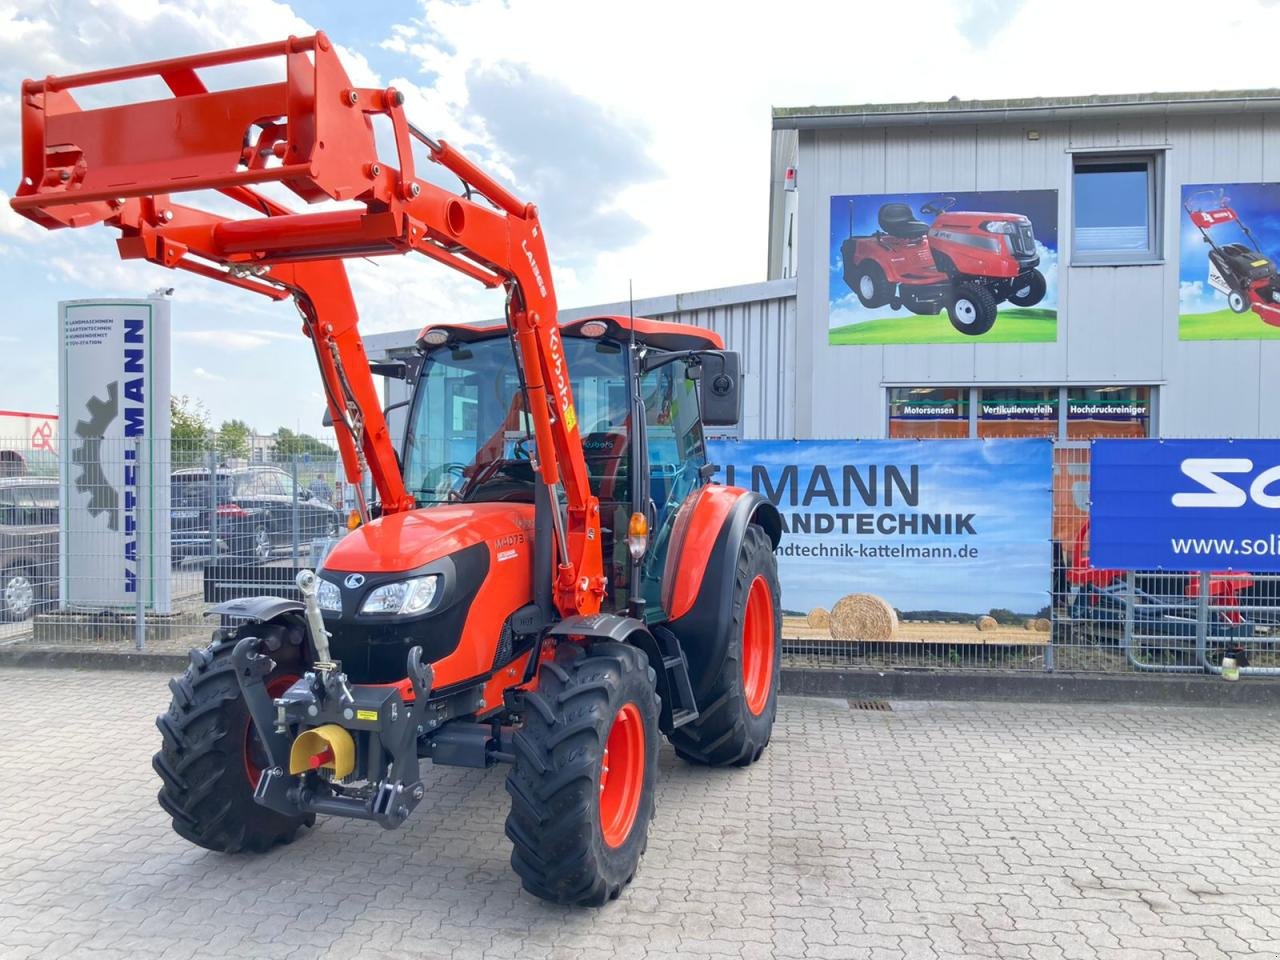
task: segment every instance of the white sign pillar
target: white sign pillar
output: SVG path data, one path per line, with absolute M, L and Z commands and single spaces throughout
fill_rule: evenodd
M 170 479 L 170 302 L 160 298 L 137 300 L 107 299 L 60 302 L 59 435 L 61 496 L 60 595 L 63 609 L 136 609 L 140 599 L 147 613 L 171 612 Z

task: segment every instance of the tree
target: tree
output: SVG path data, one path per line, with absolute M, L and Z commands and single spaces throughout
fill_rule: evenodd
M 303 433 L 296 433 L 285 427 L 280 427 L 275 434 L 275 457 L 282 460 L 308 455 L 318 459 L 331 459 L 337 457 L 334 449 L 313 436 Z
M 207 412 L 200 400 L 184 394 L 172 396 L 170 400 L 171 424 L 171 456 L 174 462 L 195 462 L 201 459 L 208 445 L 210 431 Z
M 1022 620 L 1012 611 L 1005 608 L 994 608 L 989 611 L 989 616 L 993 618 L 998 623 L 1004 625 L 1017 624 Z
M 253 435 L 252 428 L 242 420 L 235 419 L 228 421 L 224 421 L 219 429 L 216 444 L 220 456 L 224 459 L 247 459 L 250 454 L 250 442 Z

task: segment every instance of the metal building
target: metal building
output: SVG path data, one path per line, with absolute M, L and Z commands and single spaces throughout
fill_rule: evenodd
M 1276 436 L 1280 430 L 1280 314 L 1244 302 L 1241 316 L 1229 316 L 1227 281 L 1214 288 L 1208 245 L 1197 233 L 1191 212 L 1214 223 L 1222 245 L 1239 241 L 1251 263 L 1280 256 L 1280 229 L 1272 236 L 1269 220 L 1280 210 L 1280 116 L 1280 90 L 775 109 L 768 276 L 798 278 L 796 364 L 804 372 L 795 400 L 798 437 L 858 437 L 952 435 L 984 435 L 1092 436 L 1088 428 L 1072 432 L 1076 411 L 1139 410 L 1120 431 L 1155 436 Z M 874 204 L 874 198 L 968 193 L 982 197 L 1020 191 L 1056 191 L 1056 336 L 1050 342 L 990 342 L 991 334 L 956 343 L 892 342 L 838 345 L 830 315 L 852 292 L 841 277 L 842 198 Z M 996 411 L 1012 404 L 1043 410 L 1046 422 L 1013 430 Z M 962 423 L 929 425 L 920 413 L 930 404 Z M 1233 208 L 1252 233 L 1251 242 L 1218 210 Z M 1260 300 L 1280 302 L 1280 290 L 1266 285 Z M 1264 263 L 1251 268 L 1260 275 L 1276 268 Z
M 560 310 L 560 320 L 566 322 L 593 316 L 633 314 L 654 319 L 686 323 L 717 331 L 729 347 L 743 353 L 744 420 L 731 435 L 746 439 L 790 438 L 795 436 L 794 399 L 796 392 L 794 344 L 796 286 L 793 278 L 740 286 L 641 299 L 631 304 L 624 302 Z M 389 359 L 413 350 L 420 328 L 366 337 L 366 345 L 371 359 Z M 388 381 L 388 404 L 406 398 L 402 382 Z M 393 412 L 392 433 L 398 437 L 403 431 L 403 408 Z

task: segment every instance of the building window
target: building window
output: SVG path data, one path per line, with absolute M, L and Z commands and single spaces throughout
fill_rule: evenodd
M 1086 155 L 1073 157 L 1073 229 L 1072 262 L 1077 265 L 1151 262 L 1160 259 L 1159 198 L 1160 158 L 1152 155 Z
M 888 437 L 893 438 L 922 438 L 926 439 L 965 438 L 969 437 L 969 421 L 968 388 L 888 388 L 889 414 Z
M 1113 438 L 1118 437 L 1144 438 L 1150 436 L 1151 416 L 1151 387 L 1108 386 L 1095 388 L 1069 388 L 1067 392 L 1067 439 Z
M 979 390 L 977 433 L 980 438 L 1015 437 L 1058 437 L 1059 387 L 1040 388 L 992 388 Z

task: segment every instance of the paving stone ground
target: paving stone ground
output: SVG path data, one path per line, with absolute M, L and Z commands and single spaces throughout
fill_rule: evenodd
M 258 857 L 227 857 L 192 848 L 174 834 L 153 799 L 157 783 L 148 763 L 158 737 L 151 720 L 168 700 L 158 675 L 0 668 L 0 959 L 9 960 L 239 958 L 521 958 L 1030 958 L 1168 960 L 1205 957 L 1276 958 L 1280 950 L 1280 711 L 1076 705 L 896 703 L 889 712 L 855 710 L 842 700 L 784 699 L 772 744 L 759 764 L 745 770 L 693 770 L 663 748 L 657 818 L 639 875 L 620 901 L 596 911 L 553 908 L 523 893 L 508 866 L 503 770 L 428 769 L 429 796 L 405 828 L 389 833 L 369 824 L 324 820 L 292 846 Z

